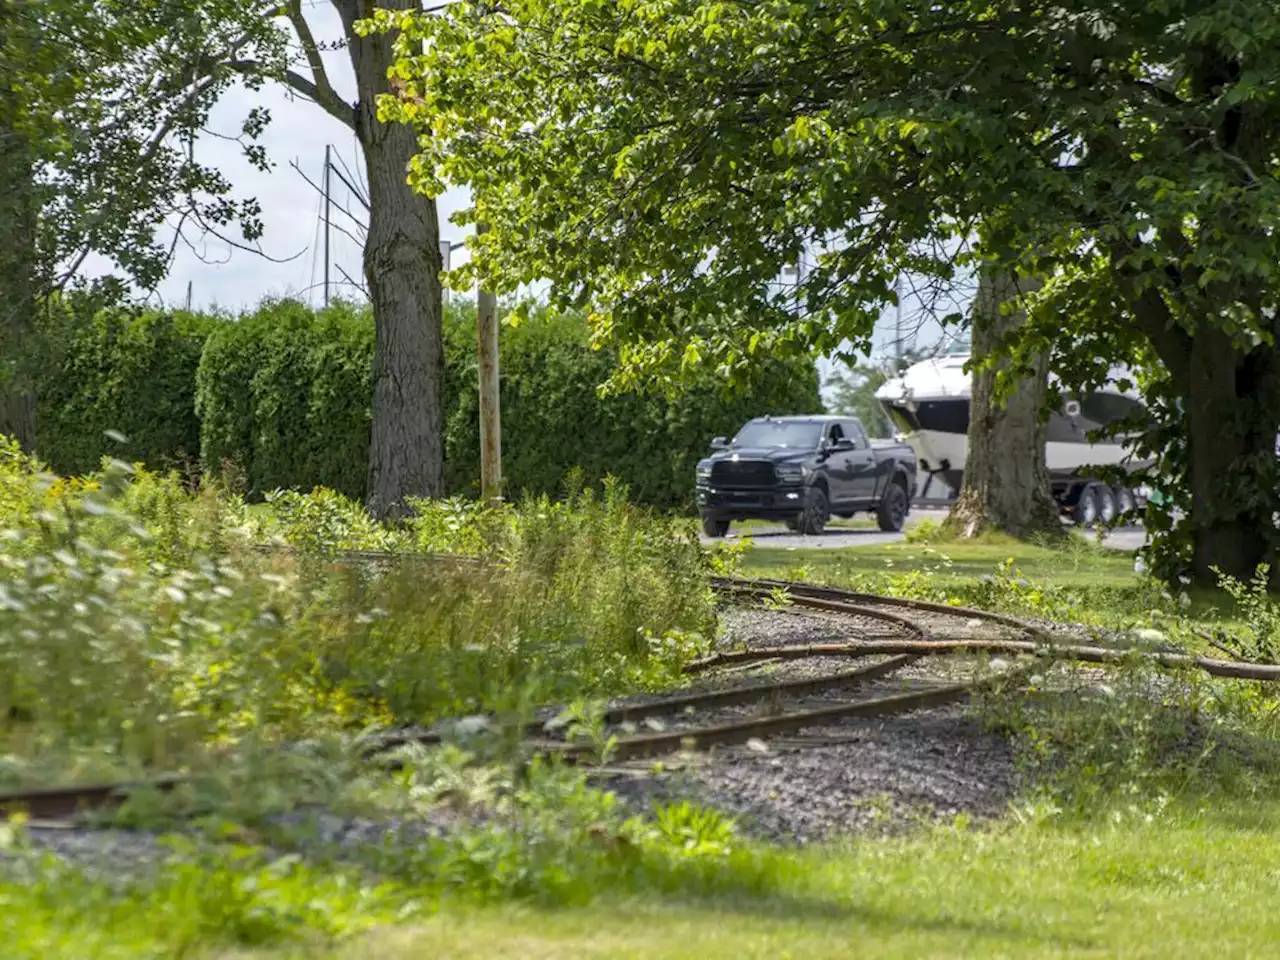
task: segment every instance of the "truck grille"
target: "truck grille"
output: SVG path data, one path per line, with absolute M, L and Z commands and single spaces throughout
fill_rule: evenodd
M 772 463 L 765 461 L 741 460 L 743 461 L 719 461 L 712 465 L 711 479 L 714 484 L 724 487 L 749 488 L 772 487 L 775 483 L 775 475 Z

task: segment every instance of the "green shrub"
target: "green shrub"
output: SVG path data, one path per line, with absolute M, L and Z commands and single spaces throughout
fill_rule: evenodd
M 536 313 L 530 320 L 501 331 L 501 393 L 503 468 L 507 496 L 560 493 L 568 474 L 577 467 L 580 482 L 593 486 L 611 475 L 627 485 L 637 502 L 664 508 L 691 508 L 695 467 L 714 436 L 733 434 L 747 419 L 767 413 L 807 413 L 821 410 L 816 369 L 808 362 L 761 361 L 754 387 L 729 394 L 711 369 L 672 396 L 625 394 L 600 397 L 597 388 L 612 375 L 618 359 L 615 351 L 592 349 L 585 321 L 577 316 L 550 317 Z M 478 493 L 479 465 L 478 395 L 476 390 L 474 314 L 469 306 L 451 312 L 447 328 L 449 368 L 446 437 L 446 467 L 449 490 L 469 497 Z
M 383 702 L 394 716 L 421 722 L 493 708 L 516 713 L 537 704 L 658 687 L 678 679 L 682 664 L 705 652 L 716 627 L 714 601 L 705 581 L 709 564 L 690 521 L 663 518 L 628 503 L 625 487 L 610 481 L 601 496 L 587 489 L 557 503 L 543 497 L 497 508 L 462 509 L 450 502 L 418 503 L 410 532 L 419 547 L 428 552 L 482 552 L 501 565 L 499 573 L 408 561 L 371 582 L 355 570 L 333 590 L 332 615 L 316 624 L 312 648 L 322 651 L 326 670 L 354 692 Z M 314 533 L 297 528 L 302 512 L 290 506 L 291 541 L 362 545 L 358 525 L 333 524 L 340 511 L 311 511 Z M 370 607 L 395 612 L 393 616 L 367 616 Z
M 45 319 L 39 384 L 39 450 L 55 470 L 68 475 L 92 472 L 106 454 L 161 470 L 175 466 L 194 472 L 197 457 L 205 470 L 237 482 L 255 501 L 275 489 L 311 490 L 322 486 L 359 501 L 366 491 L 374 330 L 368 310 L 342 303 L 317 311 L 295 300 L 271 301 L 237 320 L 114 308 L 94 310 L 88 301 L 68 299 Z M 597 388 L 615 371 L 616 352 L 592 348 L 587 326 L 581 317 L 537 315 L 501 333 L 503 464 L 507 497 L 561 494 L 571 473 L 590 486 L 612 475 L 627 485 L 638 502 L 664 508 L 691 508 L 694 466 L 713 436 L 732 433 L 749 418 L 765 413 L 812 412 L 820 408 L 816 370 L 808 362 L 761 361 L 752 387 L 729 393 L 711 369 L 670 396 L 625 394 L 601 397 Z M 474 307 L 456 303 L 446 311 L 443 404 L 446 486 L 453 495 L 474 496 L 479 490 L 479 440 Z M 128 439 L 123 445 L 108 441 L 106 431 L 117 431 Z
M 705 561 L 690 521 L 655 517 L 627 503 L 624 488 L 611 484 L 603 497 L 583 492 L 560 504 L 541 499 L 466 516 L 451 533 L 446 505 L 426 505 L 416 527 L 391 533 L 372 523 L 356 504 L 331 491 L 280 495 L 253 509 L 211 487 L 189 494 L 173 475 L 158 476 L 117 463 L 75 482 L 55 480 L 7 444 L 0 448 L 0 710 L 0 781 L 35 777 L 32 766 L 132 772 L 197 763 L 214 747 L 293 741 L 402 720 L 425 722 L 475 711 L 526 714 L 534 705 L 655 687 L 678 677 L 685 661 L 704 652 L 715 629 L 714 605 L 705 581 Z M 331 558 L 333 547 L 443 547 L 476 541 L 475 528 L 503 565 L 457 569 L 408 556 L 376 569 Z M 258 551 L 256 541 L 277 536 L 302 548 L 298 555 Z
M 195 468 L 200 452 L 200 426 L 195 407 L 195 376 L 206 337 L 220 324 L 218 318 L 182 313 L 170 313 L 116 306 L 100 308 L 87 298 L 72 296 L 53 302 L 42 318 L 36 363 L 37 419 L 37 448 L 42 458 L 61 474 L 79 474 L 94 471 L 105 454 L 143 463 L 154 469 Z M 108 430 L 124 436 L 124 442 L 112 443 L 105 437 Z
M 370 375 L 373 345 L 372 328 L 367 314 L 343 302 L 316 312 L 296 301 L 267 302 L 254 313 L 218 327 L 206 344 L 196 377 L 196 408 L 201 420 L 201 454 L 207 469 L 217 470 L 230 463 L 241 471 L 249 494 L 256 497 L 274 489 L 327 487 L 355 498 L 363 497 L 366 479 L 370 423 Z

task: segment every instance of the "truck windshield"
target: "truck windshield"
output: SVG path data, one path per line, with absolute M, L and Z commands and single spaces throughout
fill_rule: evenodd
M 738 447 L 784 447 L 804 449 L 812 449 L 817 447 L 822 433 L 822 423 L 806 422 L 759 421 L 749 423 L 742 428 L 732 441 L 732 445 Z

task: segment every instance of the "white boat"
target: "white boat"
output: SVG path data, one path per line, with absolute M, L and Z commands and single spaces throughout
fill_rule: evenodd
M 968 341 L 957 341 L 947 352 L 909 367 L 901 376 L 888 381 L 875 392 L 898 431 L 898 440 L 910 445 L 918 458 L 921 475 L 929 478 L 921 495 L 927 496 L 933 477 L 940 478 L 954 493 L 960 490 L 966 461 L 972 376 L 963 369 L 971 354 Z M 1122 367 L 1114 367 L 1102 389 L 1065 401 L 1062 409 L 1050 415 L 1045 458 L 1059 500 L 1070 513 L 1086 488 L 1098 485 L 1087 476 L 1090 467 L 1122 465 L 1131 470 L 1142 464 L 1134 460 L 1124 437 L 1092 443 L 1088 434 L 1097 428 L 1144 411 L 1143 399 L 1134 389 L 1120 387 L 1128 372 Z M 1112 505 L 1124 509 L 1132 505 L 1132 494 L 1123 488 L 1112 491 L 1108 497 L 1101 487 L 1096 492 L 1099 500 L 1115 500 L 1097 505 L 1104 516 Z

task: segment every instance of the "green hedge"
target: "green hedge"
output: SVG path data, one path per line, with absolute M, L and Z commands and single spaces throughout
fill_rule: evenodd
M 571 316 L 551 320 L 537 318 L 501 331 L 501 399 L 503 472 L 507 492 L 559 493 L 571 468 L 580 468 L 584 482 L 595 483 L 611 473 L 629 485 L 634 500 L 659 507 L 691 506 L 695 463 L 706 454 L 712 437 L 734 433 L 747 419 L 764 413 L 813 412 L 822 410 L 814 364 L 768 362 L 755 389 L 730 394 L 710 375 L 686 387 L 675 397 L 631 394 L 601 398 L 596 388 L 609 377 L 618 359 L 613 352 L 592 350 L 585 322 Z M 479 437 L 473 314 L 457 312 L 449 325 L 450 387 L 458 391 L 447 406 L 446 467 L 449 488 L 468 494 L 478 493 Z
M 196 410 L 201 419 L 201 455 L 207 469 L 218 470 L 232 464 L 242 475 L 249 494 L 254 497 L 275 489 L 327 487 L 360 499 L 365 489 L 370 432 L 370 376 L 373 348 L 372 325 L 367 313 L 342 303 L 315 312 L 297 301 L 270 302 L 236 322 L 219 325 L 207 341 L 196 377 Z
M 37 454 L 60 474 L 80 474 L 97 470 L 104 453 L 143 462 L 153 469 L 194 468 L 200 454 L 200 424 L 194 404 L 196 373 L 205 339 L 219 321 L 213 317 L 120 307 L 100 308 L 85 298 L 69 297 L 54 301 L 40 320 L 40 350 L 36 358 L 37 398 Z M 122 446 L 106 439 L 108 429 L 128 438 Z
M 341 304 L 317 311 L 295 301 L 276 301 L 236 320 L 155 314 L 97 314 L 89 324 L 64 323 L 48 327 L 55 344 L 41 378 L 41 447 L 47 459 L 66 473 L 92 469 L 107 448 L 102 432 L 112 427 L 131 437 L 130 454 L 159 467 L 197 449 L 206 469 L 234 468 L 253 497 L 278 488 L 330 487 L 356 499 L 364 496 L 369 438 L 373 327 L 368 311 Z M 821 409 L 816 370 L 808 361 L 766 362 L 753 389 L 729 394 L 710 373 L 672 398 L 648 395 L 598 396 L 597 387 L 610 375 L 617 354 L 590 348 L 586 324 L 579 317 L 537 318 L 501 332 L 503 463 L 507 494 L 561 492 L 575 468 L 589 485 L 611 473 L 628 484 L 635 500 L 656 506 L 683 508 L 691 504 L 694 465 L 714 435 L 733 433 L 746 419 L 764 413 L 812 412 Z M 447 485 L 452 493 L 476 494 L 479 472 L 478 410 L 473 306 L 453 305 L 446 313 L 445 441 Z

